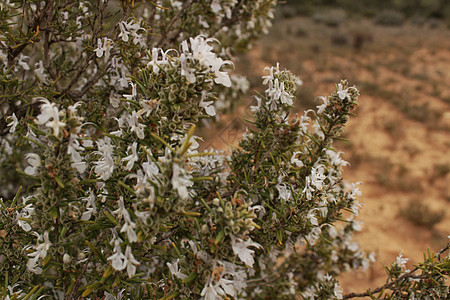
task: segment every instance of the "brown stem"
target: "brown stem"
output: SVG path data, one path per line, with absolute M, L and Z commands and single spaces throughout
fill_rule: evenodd
M 100 73 L 97 72 L 95 76 L 90 81 L 87 85 L 82 88 L 82 92 L 75 92 L 71 91 L 71 90 L 86 70 L 92 61 L 96 59 L 95 56 L 96 56 L 94 52 L 90 52 L 86 57 L 81 63 L 76 73 L 65 89 L 63 90 L 62 94 L 69 94 L 72 98 L 77 99 L 81 98 L 83 95 L 83 91 L 86 92 L 89 87 L 91 87 L 101 78 Z M 127 19 L 131 13 L 132 9 L 131 5 L 127 7 L 127 8 L 117 24 Z M 101 32 L 102 27 L 98 25 L 94 31 L 92 40 L 95 44 Z M 106 2 L 100 9 L 99 21 L 100 25 L 102 25 L 103 21 L 103 14 L 106 8 L 107 4 Z M 116 28 L 112 28 L 104 37 L 112 38 Z
M 87 260 L 84 265 L 81 271 L 78 275 L 73 287 L 72 292 L 68 294 L 65 298 L 67 300 L 75 300 L 80 299 L 79 294 L 79 289 L 82 283 L 81 281 L 85 272 L 86 272 L 88 266 L 94 254 L 90 253 Z
M 161 47 L 171 29 L 171 28 L 180 17 L 182 15 L 187 14 L 187 11 L 189 8 L 193 3 L 191 0 L 187 0 L 189 1 L 184 2 L 182 9 L 174 16 L 166 28 L 163 34 L 161 34 L 161 36 L 159 40 L 156 45 L 156 47 Z M 175 34 L 178 35 L 178 34 L 179 33 Z
M 55 0 L 50 0 L 48 1 L 47 1 L 45 6 L 41 13 L 33 19 L 33 23 L 28 26 L 28 33 L 32 30 L 37 30 L 38 25 L 40 28 L 47 19 L 50 11 L 51 12 L 55 10 L 52 7 Z M 30 39 L 25 42 L 19 46 L 16 45 L 8 47 L 8 65 L 12 66 L 14 60 L 29 44 L 33 42 L 33 41 L 34 40 Z

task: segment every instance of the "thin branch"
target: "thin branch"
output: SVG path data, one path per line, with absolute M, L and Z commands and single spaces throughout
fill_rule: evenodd
M 49 0 L 46 4 L 41 14 L 34 18 L 33 23 L 28 26 L 28 32 L 29 34 L 30 30 L 37 29 L 38 25 L 40 28 L 42 24 L 45 21 L 48 16 L 49 12 L 53 12 L 54 10 L 52 7 L 55 0 Z M 30 39 L 25 42 L 23 42 L 20 46 L 16 46 L 18 45 L 8 47 L 9 51 L 8 52 L 8 65 L 12 65 L 14 60 L 29 44 L 33 42 L 34 41 Z
M 94 60 L 96 56 L 94 52 L 90 52 L 87 56 L 78 69 L 77 73 L 72 77 L 72 79 L 67 86 L 63 91 L 62 94 L 69 94 L 73 98 L 79 98 L 83 96 L 83 94 L 79 92 L 77 93 L 71 91 L 72 87 L 77 83 L 79 79 L 86 70 L 90 64 L 92 60 Z M 127 8 L 117 24 L 128 19 L 132 10 L 131 4 Z M 94 31 L 93 36 L 93 42 L 95 42 L 100 34 L 102 26 L 98 26 L 96 31 Z M 101 15 L 100 18 L 100 25 L 102 25 L 103 19 L 103 13 L 106 8 L 107 4 L 106 2 L 100 10 Z M 90 80 L 89 86 L 93 85 L 98 81 L 101 76 L 96 76 Z M 116 28 L 112 28 L 104 37 L 112 38 Z M 85 90 L 86 86 L 82 89 Z
M 157 42 L 156 47 L 161 47 L 164 41 L 167 37 L 169 32 L 170 32 L 171 28 L 180 17 L 187 14 L 187 11 L 193 3 L 191 0 L 189 0 L 185 2 L 183 6 L 180 10 L 172 19 L 166 28 L 163 34 L 161 34 L 160 40 Z
M 421 275 L 415 275 L 414 272 L 418 271 L 420 267 L 416 267 L 408 273 L 406 273 L 399 277 L 397 279 L 386 284 L 373 290 L 370 290 L 370 288 L 367 292 L 361 293 L 350 293 L 343 296 L 343 299 L 348 299 L 358 297 L 368 297 L 380 292 L 386 289 L 392 290 L 393 286 L 400 282 L 410 278 L 417 279 L 422 279 L 426 278 L 425 276 Z M 434 257 L 440 259 L 440 255 L 449 249 L 450 249 L 450 243 L 448 243 L 445 247 L 438 252 Z
M 83 276 L 86 271 L 90 261 L 92 261 L 91 260 L 94 254 L 90 253 L 86 262 L 81 270 L 81 272 L 79 273 L 77 278 L 72 289 L 72 292 L 67 295 L 65 299 L 67 300 L 71 300 L 80 299 L 79 296 L 79 289 L 82 283 L 81 280 L 83 277 Z

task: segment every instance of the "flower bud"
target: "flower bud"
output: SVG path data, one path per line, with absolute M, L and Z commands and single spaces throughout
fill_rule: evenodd
M 63 255 L 63 261 L 65 264 L 69 264 L 72 260 L 70 256 L 66 253 Z

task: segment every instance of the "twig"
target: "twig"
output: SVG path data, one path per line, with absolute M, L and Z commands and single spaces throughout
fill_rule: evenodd
M 406 279 L 410 278 L 421 279 L 426 278 L 422 275 L 416 275 L 413 273 L 419 270 L 419 269 L 420 268 L 416 267 L 408 273 L 406 273 L 399 277 L 397 279 L 386 284 L 373 290 L 370 290 L 370 288 L 367 292 L 361 293 L 350 293 L 343 296 L 343 299 L 348 299 L 358 297 L 367 297 L 380 292 L 386 289 L 388 289 L 392 290 L 392 287 L 398 283 Z M 440 259 L 440 255 L 446 251 L 450 248 L 450 243 L 448 243 L 445 247 L 438 252 L 434 257 Z
M 42 12 L 39 16 L 35 17 L 32 24 L 28 26 L 28 32 L 33 29 L 35 29 L 39 26 L 40 27 L 44 20 L 48 17 L 48 13 L 55 11 L 52 8 L 54 1 L 55 0 L 49 0 L 46 4 Z M 22 45 L 18 46 L 17 45 L 8 47 L 9 51 L 8 52 L 8 65 L 13 65 L 13 60 L 33 41 L 29 39 L 25 42 Z
M 83 73 L 85 72 L 92 60 L 94 60 L 96 55 L 93 51 L 87 55 L 86 59 L 82 62 L 77 72 L 67 86 L 63 91 L 62 94 L 69 94 L 73 98 L 78 98 L 82 97 L 83 93 L 75 93 L 71 91 L 72 87 L 76 84 Z M 131 13 L 132 9 L 131 5 L 129 5 L 120 19 L 117 23 L 119 23 L 127 19 Z M 86 87 L 90 87 L 98 81 L 101 76 L 96 76 L 91 79 L 87 86 L 83 87 L 83 91 L 87 91 Z M 103 19 L 103 13 L 107 6 L 108 2 L 106 2 L 100 10 L 100 25 L 102 25 Z M 98 30 L 94 31 L 93 36 L 93 42 L 95 42 L 100 34 L 100 29 L 101 31 L 102 26 L 98 26 Z M 104 36 L 110 38 L 111 38 L 114 32 L 115 32 L 115 28 L 113 28 Z
M 192 2 L 193 1 L 189 0 L 185 2 L 183 6 L 180 10 L 172 19 L 166 28 L 163 34 L 161 34 L 161 36 L 159 40 L 156 45 L 156 47 L 160 47 L 164 41 L 167 37 L 168 33 L 170 32 L 171 28 L 176 21 L 181 15 L 186 14 L 186 12 L 192 4 Z
M 90 261 L 91 261 L 93 255 L 94 254 L 90 253 L 87 260 L 82 269 L 75 282 L 71 293 L 68 294 L 67 297 L 64 298 L 67 300 L 71 300 L 80 299 L 79 296 L 79 289 L 81 285 L 81 279 L 82 279 L 84 274 L 86 271 Z

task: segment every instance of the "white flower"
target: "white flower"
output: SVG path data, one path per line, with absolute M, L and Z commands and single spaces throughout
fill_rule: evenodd
M 357 183 L 352 183 L 350 189 L 351 187 L 351 190 L 348 196 L 351 199 L 356 200 L 357 197 L 362 195 L 361 191 L 359 189 L 358 185 L 362 184 L 360 183 L 362 182 L 355 182 Z M 357 212 L 362 205 L 357 202 L 356 201 L 354 205 L 352 208 L 353 212 L 357 215 L 358 215 Z M 347 186 L 348 188 L 348 185 Z M 355 207 L 356 206 L 358 207 Z
M 129 38 L 129 36 L 130 32 L 126 30 L 126 26 L 125 26 L 127 23 L 123 21 L 119 23 L 119 27 L 121 32 L 118 37 L 120 38 L 121 37 L 124 42 L 128 42 Z
M 113 41 L 110 39 L 106 37 L 102 38 L 104 39 L 99 38 L 98 41 L 98 47 L 95 49 L 94 50 L 96 54 L 96 56 L 100 58 L 105 54 L 105 59 L 108 60 L 110 55 L 110 50 L 112 49 L 113 45 Z
M 4 52 L 0 50 L 0 61 L 2 61 L 5 65 L 6 67 L 7 63 L 7 56 L 8 55 L 4 54 Z M 0 5 L 1 7 L 1 3 Z
M 216 76 L 214 80 L 216 84 L 222 84 L 222 85 L 227 87 L 231 87 L 231 81 L 229 76 L 227 72 L 225 71 L 220 71 L 220 68 L 224 65 L 229 64 L 227 65 L 232 65 L 232 63 L 228 61 L 223 62 L 221 58 L 219 62 L 214 65 L 212 65 L 212 70 L 215 74 Z
M 269 97 L 270 98 L 267 104 L 268 105 L 270 106 L 271 110 L 272 110 L 276 109 L 278 102 L 277 104 L 278 99 L 282 104 L 290 105 L 294 105 L 292 100 L 293 96 L 286 92 L 284 86 L 284 82 L 280 83 L 278 78 L 273 79 L 275 80 L 268 80 L 269 84 L 269 88 L 265 91 Z M 278 73 L 278 67 L 276 72 Z M 269 77 L 266 77 L 265 82 L 266 80 Z
M 84 162 L 82 157 L 78 151 L 82 151 L 86 150 L 79 144 L 78 138 L 76 134 L 71 133 L 69 139 L 67 153 L 71 155 L 72 167 L 78 171 L 79 173 L 83 173 L 86 169 L 86 162 Z
M 31 225 L 27 223 L 27 222 L 20 219 L 18 218 L 21 217 L 23 218 L 24 216 L 18 213 L 17 214 L 17 220 L 18 224 L 24 231 L 28 232 L 32 229 Z
M 317 114 L 322 114 L 325 110 L 328 104 L 328 99 L 327 97 L 320 96 L 320 97 L 316 98 L 323 101 L 323 103 L 321 105 L 317 106 Z
M 120 104 L 121 100 L 120 102 L 120 95 L 117 94 L 112 91 L 111 90 L 110 99 L 110 103 L 113 108 L 118 108 Z
M 338 91 L 337 93 L 340 99 L 343 100 L 346 98 L 349 98 L 350 94 L 348 92 L 348 87 L 347 89 L 343 89 L 342 83 L 341 85 L 339 82 L 338 87 Z
M 97 143 L 99 151 L 95 151 L 94 153 L 102 155 L 99 161 L 94 162 L 95 166 L 94 171 L 99 178 L 103 180 L 106 180 L 110 178 L 115 168 L 114 158 L 112 152 L 113 150 L 110 138 L 106 136 L 104 139 L 100 139 Z
M 18 124 L 18 120 L 14 112 L 11 116 L 7 117 L 7 120 L 10 121 L 7 126 L 10 127 L 9 132 L 10 133 L 14 133 Z
M 135 258 L 132 253 L 131 248 L 131 247 L 127 245 L 125 253 L 125 263 L 127 270 L 128 277 L 132 277 L 135 274 L 136 270 L 136 266 L 141 264 L 135 259 Z
M 19 212 L 15 213 L 17 214 L 17 219 L 16 217 L 19 226 L 24 230 L 28 232 L 29 231 L 32 229 L 30 225 L 25 221 L 18 218 L 28 218 L 34 213 L 34 209 L 32 204 L 30 204 L 26 205 L 27 201 L 32 197 L 30 196 L 28 197 L 22 197 L 24 207 L 22 208 L 20 214 Z
M 315 186 L 317 190 L 322 190 L 323 186 L 323 182 L 326 178 L 326 177 L 323 173 L 323 167 L 321 166 L 316 166 L 318 167 L 314 167 L 311 169 L 311 173 L 309 177 L 311 181 L 311 185 Z
M 160 48 L 152 48 L 151 55 L 151 60 L 147 65 L 148 67 L 152 67 L 152 71 L 155 73 L 158 73 L 161 67 L 162 66 L 168 64 L 168 58 L 167 56 L 170 51 L 176 51 L 172 49 L 170 49 L 165 52 Z M 161 54 L 161 59 L 159 59 L 159 51 Z
M 352 223 L 352 229 L 355 231 L 361 231 L 362 227 L 360 222 L 358 221 L 353 220 Z
M 37 117 L 36 123 L 40 125 L 45 124 L 46 127 L 51 127 L 53 130 L 53 135 L 56 137 L 60 136 L 59 135 L 60 128 L 64 127 L 66 125 L 65 123 L 60 121 L 59 116 L 59 111 L 55 104 L 48 102 L 50 101 L 44 98 L 40 98 L 41 102 L 43 102 L 43 103 L 40 108 L 41 108 L 41 112 Z
M 189 39 L 192 52 L 189 52 L 189 47 L 187 41 L 182 41 L 181 46 L 182 54 L 180 55 L 181 69 L 181 74 L 187 77 L 188 81 L 192 83 L 196 82 L 195 74 L 193 73 L 195 70 L 187 66 L 187 59 L 190 58 L 196 60 L 201 64 L 208 67 L 211 73 L 214 73 L 215 77 L 214 79 L 215 83 L 230 87 L 231 83 L 228 73 L 224 71 L 220 71 L 223 65 L 232 64 L 230 61 L 225 61 L 213 52 L 213 47 L 209 43 L 216 40 L 211 38 L 207 39 L 204 36 L 200 35 Z
M 122 252 L 120 245 L 121 240 L 119 239 L 115 239 L 114 242 L 115 246 L 114 247 L 114 254 L 107 258 L 107 260 L 111 261 L 112 264 L 111 264 L 114 269 L 118 271 L 124 270 L 127 267 L 126 262 L 126 257 Z
M 276 186 L 277 189 L 279 193 L 279 199 L 281 199 L 287 202 L 288 202 L 291 200 L 292 194 L 290 189 L 286 184 L 282 184 L 278 183 Z
M 303 190 L 302 191 L 305 195 L 307 200 L 311 200 L 312 198 L 312 193 L 315 191 L 313 187 L 311 187 L 311 183 L 310 176 L 306 176 L 305 181 L 305 186 Z
M 254 257 L 253 259 L 254 250 L 249 249 L 249 247 L 253 247 L 261 249 L 262 247 L 261 245 L 255 242 L 252 242 L 250 238 L 244 241 L 243 239 L 232 236 L 231 241 L 232 247 L 234 254 L 238 256 L 242 262 L 244 262 L 247 266 L 252 267 L 254 263 Z
M 219 296 L 216 290 L 213 286 L 212 283 L 208 283 L 210 284 L 205 285 L 201 292 L 201 296 L 205 297 L 204 298 L 204 300 L 218 300 L 223 298 Z
M 274 78 L 276 79 L 269 81 L 269 88 L 265 91 L 268 95 L 270 97 L 274 99 L 275 100 L 279 100 L 282 92 L 282 88 L 284 91 L 284 86 L 283 82 L 281 88 L 280 86 L 278 78 Z
M 337 237 L 338 233 L 338 232 L 335 227 L 335 226 L 330 225 L 328 232 L 331 238 L 334 239 Z
M 123 211 L 123 215 L 125 222 L 120 231 L 121 232 L 126 232 L 128 240 L 130 243 L 137 242 L 137 235 L 134 229 L 135 229 L 136 225 L 134 222 L 132 222 L 129 214 L 127 210 L 125 208 Z
M 324 132 L 323 132 L 321 127 L 318 121 L 317 120 L 312 124 L 314 131 L 314 133 L 322 140 L 324 140 L 325 137 Z
M 126 290 L 124 289 L 123 289 L 115 296 L 105 291 L 104 294 L 104 298 L 105 296 L 104 300 L 121 300 L 123 297 L 123 292 Z
M 69 264 L 72 260 L 69 254 L 65 253 L 63 256 L 63 261 L 65 264 Z
M 43 63 L 41 59 L 39 62 L 35 64 L 35 69 L 34 71 L 36 75 L 42 82 L 46 82 L 46 78 L 47 78 L 46 74 L 44 73 L 45 69 L 43 65 Z
M 124 201 L 122 196 L 120 196 L 118 202 L 118 206 L 120 207 L 112 212 L 116 215 L 117 215 L 118 219 L 122 219 L 124 213 L 128 213 L 125 208 Z
M 222 296 L 225 296 L 225 294 L 232 296 L 234 299 L 237 293 L 237 292 L 233 284 L 235 282 L 232 280 L 226 279 L 223 277 L 222 276 L 218 282 L 217 281 L 217 286 L 221 288 L 218 290 Z
M 41 161 L 39 155 L 38 155 L 34 153 L 28 153 L 25 157 L 30 165 L 31 166 L 26 167 L 24 171 L 27 174 L 31 175 L 35 175 L 37 170 L 41 165 Z
M 316 288 L 313 286 L 309 286 L 303 290 L 305 291 L 301 293 L 304 298 L 307 299 L 317 299 L 317 297 Z
M 198 18 L 198 23 L 204 27 L 204 28 L 208 28 L 210 27 L 209 25 L 201 15 L 199 15 Z
M 345 166 L 349 164 L 347 161 L 343 160 L 340 156 L 341 152 L 336 152 L 333 150 L 328 149 L 327 148 L 326 153 L 329 158 L 331 163 L 336 166 Z
M 218 0 L 213 0 L 211 4 L 211 10 L 215 13 L 213 14 L 217 14 L 220 10 L 221 12 L 221 5 Z
M 210 116 L 215 116 L 216 114 L 216 113 L 215 109 L 213 105 L 214 102 L 212 101 L 204 101 L 204 97 L 203 96 L 199 104 L 200 107 L 204 108 L 206 113 Z
M 301 152 L 299 151 L 295 152 L 294 152 L 291 159 L 291 164 L 296 165 L 298 167 L 303 167 L 304 165 L 302 161 L 300 159 L 296 158 L 297 154 L 301 154 Z
M 122 159 L 122 161 L 128 162 L 126 166 L 125 165 L 125 170 L 130 171 L 133 167 L 135 162 L 138 161 L 139 158 L 137 154 L 137 143 L 135 142 L 130 146 L 128 146 L 127 153 L 129 153 L 131 149 L 131 154 L 130 154 Z
M 121 37 L 124 42 L 128 42 L 130 34 L 133 38 L 133 41 L 132 39 L 133 44 L 138 44 L 138 43 L 142 46 L 144 42 L 142 38 L 141 34 L 137 33 L 137 31 L 142 30 L 144 30 L 144 28 L 140 27 L 140 25 L 136 23 L 135 22 L 134 20 L 130 20 L 128 23 L 124 21 L 123 21 L 119 23 L 119 27 L 121 32 L 118 37 Z
M 309 244 L 314 245 L 317 241 L 319 238 L 320 232 L 321 234 L 321 229 L 318 227 L 314 227 L 309 234 L 305 236 L 305 238 L 308 242 Z
M 404 258 L 401 252 L 397 257 L 396 260 L 397 265 L 402 269 L 404 269 L 408 260 L 409 260 L 408 258 Z
M 308 212 L 307 217 L 308 219 L 312 225 L 317 226 L 318 224 L 318 220 L 314 213 L 315 209 L 312 209 Z
M 132 89 L 132 93 L 130 94 L 126 94 L 122 95 L 128 100 L 131 100 L 136 98 L 137 95 L 136 84 L 131 81 L 129 82 L 131 85 Z
M 177 260 L 172 261 L 172 263 L 167 262 L 166 264 L 169 268 L 169 269 L 173 276 L 174 276 L 182 280 L 184 280 L 187 276 L 187 275 L 179 271 L 179 269 L 178 265 L 179 259 L 175 259 Z
M 41 274 L 42 272 L 42 268 L 38 267 L 38 262 L 39 258 L 43 259 L 47 256 L 47 252 L 50 247 L 52 244 L 49 240 L 48 236 L 49 232 L 45 231 L 43 236 L 38 235 L 38 241 L 42 241 L 43 238 L 43 243 L 38 244 L 35 248 L 36 251 L 29 254 L 27 255 L 30 257 L 27 263 L 27 269 L 36 274 Z
M 94 171 L 100 179 L 104 180 L 108 180 L 111 176 L 114 170 L 115 166 L 112 156 L 105 156 L 100 160 L 93 163 L 96 164 Z
M 16 63 L 21 66 L 23 70 L 30 70 L 30 68 L 28 64 L 25 60 L 29 60 L 29 57 L 27 56 L 25 56 L 21 54 L 19 58 L 19 61 Z
M 130 116 L 129 114 L 127 118 L 126 119 L 126 123 L 130 128 L 131 132 L 134 132 L 139 139 L 143 139 L 145 136 L 144 129 L 145 127 L 146 126 L 140 123 L 139 122 L 139 114 L 135 111 L 134 110 Z
M 69 17 L 68 14 L 68 12 L 66 11 L 62 12 L 61 11 L 61 15 L 63 18 L 63 24 L 65 24 Z
M 187 188 L 187 187 L 192 186 L 193 182 L 189 180 L 184 173 L 184 170 L 176 163 L 174 163 L 173 166 L 172 178 L 171 181 L 173 189 L 177 190 L 177 191 L 179 195 L 182 199 L 186 199 L 189 198 L 189 194 Z
M 271 81 L 273 81 L 274 77 L 274 68 L 273 66 L 269 67 L 267 65 L 264 69 L 264 71 L 268 70 L 270 74 L 262 76 L 263 80 L 263 85 L 265 85 Z M 275 69 L 275 73 L 278 74 L 279 72 L 279 63 L 277 63 L 277 65 Z
M 91 189 L 88 190 L 89 196 L 87 197 L 83 197 L 79 199 L 87 202 L 86 207 L 86 211 L 82 213 L 81 220 L 85 221 L 90 219 L 93 213 L 97 213 L 97 210 L 95 202 L 95 196 Z
M 149 162 L 144 162 L 142 165 L 144 171 L 146 176 L 153 180 L 158 173 L 159 173 L 159 169 L 155 162 L 151 161 Z
M 333 291 L 336 298 L 337 299 L 343 299 L 343 293 L 342 288 L 338 285 L 340 284 L 336 283 L 334 285 L 334 289 Z
M 257 105 L 253 106 L 250 107 L 250 108 L 253 113 L 259 112 L 261 108 L 261 99 L 259 97 L 255 96 L 255 97 L 257 101 Z

